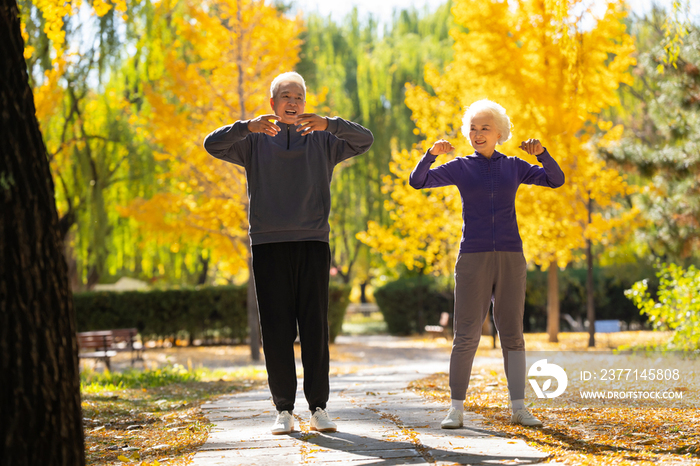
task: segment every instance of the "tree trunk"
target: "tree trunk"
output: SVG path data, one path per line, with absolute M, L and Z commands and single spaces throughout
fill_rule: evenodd
M 88 251 L 89 257 L 89 267 L 87 288 L 92 289 L 100 280 L 104 274 L 109 253 L 107 242 L 110 230 L 105 203 L 104 194 L 105 187 L 102 179 L 96 168 L 93 167 L 92 175 L 94 183 L 91 198 L 92 242 Z M 86 157 L 91 157 L 90 153 Z M 95 165 L 94 161 L 90 165 Z
M 593 276 L 593 266 L 592 247 L 591 240 L 587 239 L 587 282 L 586 286 L 587 300 L 587 318 L 589 322 L 589 336 L 588 347 L 595 347 L 595 314 L 594 299 Z
M 23 54 L 24 46 L 20 28 L 19 12 L 15 0 L 0 0 L 0 140 L 3 146 L 0 156 L 0 369 L 4 381 L 0 385 L 0 465 L 85 465 L 79 385 L 79 371 L 72 300 L 59 232 L 53 185 L 46 151 L 35 115 L 35 108 Z
M 587 238 L 586 245 L 587 267 L 587 282 L 586 286 L 587 298 L 587 318 L 589 322 L 589 338 L 588 347 L 595 347 L 595 313 L 594 300 L 593 277 L 593 267 L 592 244 L 591 240 Z M 592 212 L 593 202 L 590 191 L 588 194 L 588 225 L 592 224 Z
M 558 335 L 560 328 L 560 305 L 558 279 L 558 266 L 555 262 L 551 262 L 548 269 L 547 308 L 547 330 L 549 337 L 549 342 L 558 342 Z
M 207 280 L 209 268 L 209 258 L 204 258 L 201 254 L 200 256 L 200 262 L 202 265 L 202 270 L 199 275 L 197 280 L 197 284 L 200 285 L 205 285 Z
M 259 319 L 255 286 L 252 257 L 252 248 L 249 244 L 248 249 L 248 258 L 249 278 L 247 288 L 247 309 L 251 357 L 253 361 L 259 361 L 261 343 Z M 243 35 L 239 35 L 239 45 L 237 58 L 238 84 L 237 88 L 238 92 L 240 113 L 240 120 L 244 120 L 247 118 L 246 103 L 246 98 L 244 76 L 245 72 L 243 68 L 245 50 L 244 47 Z M 237 2 L 236 7 L 238 24 L 241 25 L 243 21 L 240 5 Z M 250 219 L 250 205 L 248 200 L 245 208 Z
M 483 336 L 487 335 L 492 337 L 495 333 L 494 325 L 492 324 L 491 311 L 492 313 L 492 308 L 491 306 L 484 321 L 482 324 L 482 328 L 481 335 Z M 494 341 L 494 345 L 495 347 L 495 343 Z
M 253 273 L 252 250 L 249 254 L 249 277 L 247 289 L 247 308 L 248 320 L 251 357 L 253 361 L 260 361 L 260 350 L 261 344 L 259 319 L 256 295 L 254 275 Z
M 75 236 L 75 231 L 70 231 L 66 235 L 61 236 L 62 240 L 64 257 L 67 264 L 67 271 L 70 289 L 73 293 L 83 291 L 85 288 L 79 274 L 78 265 L 75 252 L 71 244 Z

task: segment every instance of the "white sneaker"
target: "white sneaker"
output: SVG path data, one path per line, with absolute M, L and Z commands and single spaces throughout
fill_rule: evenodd
M 511 422 L 515 424 L 519 424 L 524 426 L 535 427 L 539 427 L 543 425 L 541 421 L 533 416 L 527 409 L 523 408 L 518 410 L 512 415 Z
M 316 411 L 312 415 L 310 421 L 311 429 L 312 431 L 327 432 L 337 432 L 337 425 L 331 421 L 326 411 L 320 408 L 316 408 Z
M 276 420 L 270 432 L 274 435 L 287 434 L 291 433 L 294 429 L 294 421 L 293 412 L 287 411 L 282 411 L 278 413 L 278 415 Z
M 455 408 L 450 408 L 445 419 L 441 423 L 441 429 L 454 429 L 458 428 L 463 427 L 463 412 Z

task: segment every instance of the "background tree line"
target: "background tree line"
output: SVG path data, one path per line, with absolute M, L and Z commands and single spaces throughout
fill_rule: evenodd
M 429 58 L 439 66 L 451 55 L 450 12 L 447 4 L 434 13 L 403 10 L 382 31 L 376 19 L 355 12 L 338 24 L 324 17 L 293 18 L 288 15 L 289 6 L 241 0 L 213 2 L 206 10 L 187 2 L 82 5 L 86 13 L 66 16 L 62 36 L 50 37 L 48 15 L 67 13 L 42 10 L 40 3 L 21 2 L 27 60 L 41 124 L 57 186 L 57 203 L 74 289 L 83 289 L 124 276 L 135 276 L 165 286 L 242 281 L 247 277 L 247 202 L 242 171 L 209 158 L 200 147 L 203 136 L 218 126 L 268 111 L 268 84 L 277 73 L 295 68 L 308 78 L 310 110 L 353 119 L 373 129 L 377 140 L 371 153 L 337 172 L 332 222 L 338 231 L 334 246 L 334 262 L 343 280 L 348 283 L 359 262 L 367 275 L 371 260 L 355 238 L 369 219 L 383 216 L 381 182 L 387 172 L 392 147 L 408 147 L 417 140 L 408 110 L 403 103 L 405 82 L 423 82 L 422 70 Z
M 242 0 L 218 0 L 205 5 L 171 0 L 163 2 L 69 3 L 59 7 L 31 1 L 20 2 L 28 68 L 57 191 L 60 226 L 73 289 L 80 290 L 124 276 L 138 277 L 163 287 L 246 282 L 248 274 L 247 201 L 242 171 L 208 157 L 201 148 L 202 137 L 218 126 L 267 111 L 267 87 L 274 74 L 294 68 L 308 79 L 310 111 L 353 119 L 373 130 L 376 141 L 370 153 L 347 162 L 334 176 L 332 222 L 333 271 L 343 283 L 382 283 L 381 277 L 432 273 L 448 285 L 460 230 L 459 199 L 453 191 L 421 193 L 408 190 L 404 181 L 427 140 L 448 136 L 460 142 L 459 153 L 470 151 L 458 130 L 463 106 L 487 94 L 504 104 L 516 118 L 516 137 L 540 136 L 560 158 L 569 181 L 562 193 L 522 188 L 518 198 L 521 229 L 531 266 L 548 270 L 550 333 L 557 335 L 558 271 L 566 267 L 587 268 L 660 260 L 691 263 L 697 260 L 698 224 L 697 141 L 698 89 L 697 25 L 657 8 L 644 18 L 630 14 L 622 2 L 609 1 L 607 13 L 591 22 L 593 13 L 548 2 L 521 1 L 515 10 L 494 3 L 487 9 L 471 8 L 469 1 L 447 2 L 436 10 L 398 9 L 388 23 L 356 10 L 341 20 L 315 15 L 292 17 L 290 4 Z M 680 41 L 668 36 L 669 24 L 683 27 Z M 668 60 L 670 44 L 678 47 L 672 62 Z M 503 150 L 514 155 L 519 151 L 508 145 Z
M 584 259 L 590 272 L 593 257 L 603 266 L 661 259 L 691 266 L 668 266 L 659 278 L 659 307 L 646 299 L 646 282 L 631 291 L 640 306 L 652 308 L 655 326 L 679 329 L 679 348 L 698 348 L 697 262 L 699 57 L 698 25 L 683 19 L 676 0 L 673 12 L 655 11 L 644 19 L 628 15 L 623 4 L 612 0 L 605 16 L 586 26 L 573 3 L 523 1 L 506 12 L 504 4 L 454 0 L 454 8 L 436 13 L 401 13 L 381 35 L 372 21 L 353 15 L 341 25 L 320 18 L 317 31 L 302 17 L 291 17 L 284 6 L 246 0 L 220 0 L 199 5 L 186 0 L 87 2 L 1 0 L 0 5 L 0 134 L 6 146 L 0 154 L 0 345 L 5 382 L 0 405 L 2 457 L 8 464 L 84 464 L 75 325 L 71 287 L 78 290 L 123 275 L 139 276 L 168 286 L 247 279 L 246 200 L 241 173 L 204 157 L 198 143 L 210 128 L 266 110 L 267 84 L 277 72 L 305 64 L 315 92 L 309 95 L 309 107 L 356 118 L 387 139 L 390 152 L 377 152 L 348 170 L 333 222 L 342 233 L 334 247 L 335 264 L 344 280 L 369 278 L 372 273 L 445 275 L 454 231 L 448 227 L 458 213 L 453 193 L 425 193 L 421 199 L 400 189 L 401 172 L 420 154 L 420 140 L 453 135 L 461 106 L 487 87 L 517 115 L 528 115 L 531 135 L 547 128 L 572 184 L 561 200 L 524 191 L 520 201 L 523 233 L 531 260 L 555 277 L 559 266 L 578 267 Z M 347 40 L 345 62 L 312 58 L 329 44 L 310 49 L 313 36 Z M 433 227 L 423 250 L 407 241 L 426 224 Z M 400 244 L 405 255 L 393 255 L 391 243 Z M 431 206 L 428 218 L 417 216 L 427 203 Z M 552 99 L 549 86 L 560 91 L 560 100 Z M 410 213 L 417 222 L 406 222 L 401 212 Z M 357 218 L 373 220 L 365 230 Z M 400 49 L 412 40 L 421 47 Z M 356 239 L 372 248 L 364 253 Z

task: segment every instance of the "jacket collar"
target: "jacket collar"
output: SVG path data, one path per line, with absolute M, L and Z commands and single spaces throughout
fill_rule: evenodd
M 283 145 L 286 145 L 286 141 L 288 140 L 292 143 L 296 142 L 302 138 L 301 132 L 297 132 L 297 126 L 292 124 L 288 124 L 280 122 L 277 123 L 281 130 L 274 137 L 275 140 L 283 141 Z
M 490 160 L 489 159 L 477 151 L 474 152 L 474 153 L 469 156 L 479 159 L 488 160 Z M 499 152 L 494 150 L 494 151 L 490 159 L 493 160 L 498 159 L 502 157 L 505 157 L 505 155 Z

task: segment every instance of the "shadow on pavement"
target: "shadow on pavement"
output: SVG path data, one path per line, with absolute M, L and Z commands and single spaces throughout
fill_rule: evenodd
M 297 438 L 313 446 L 307 455 L 313 455 L 314 449 L 319 448 L 347 453 L 356 454 L 358 460 L 377 459 L 371 464 L 386 465 L 401 465 L 408 464 L 407 460 L 415 459 L 417 463 L 433 463 L 437 461 L 447 461 L 459 464 L 530 464 L 541 463 L 543 460 L 542 456 L 535 456 L 529 457 L 520 455 L 516 456 L 480 454 L 476 452 L 459 452 L 455 450 L 428 448 L 419 442 L 411 442 L 399 440 L 379 440 L 344 432 L 330 433 L 314 433 L 302 434 Z M 324 459 L 332 460 L 332 456 L 325 452 Z M 465 432 L 461 429 L 456 431 Z

